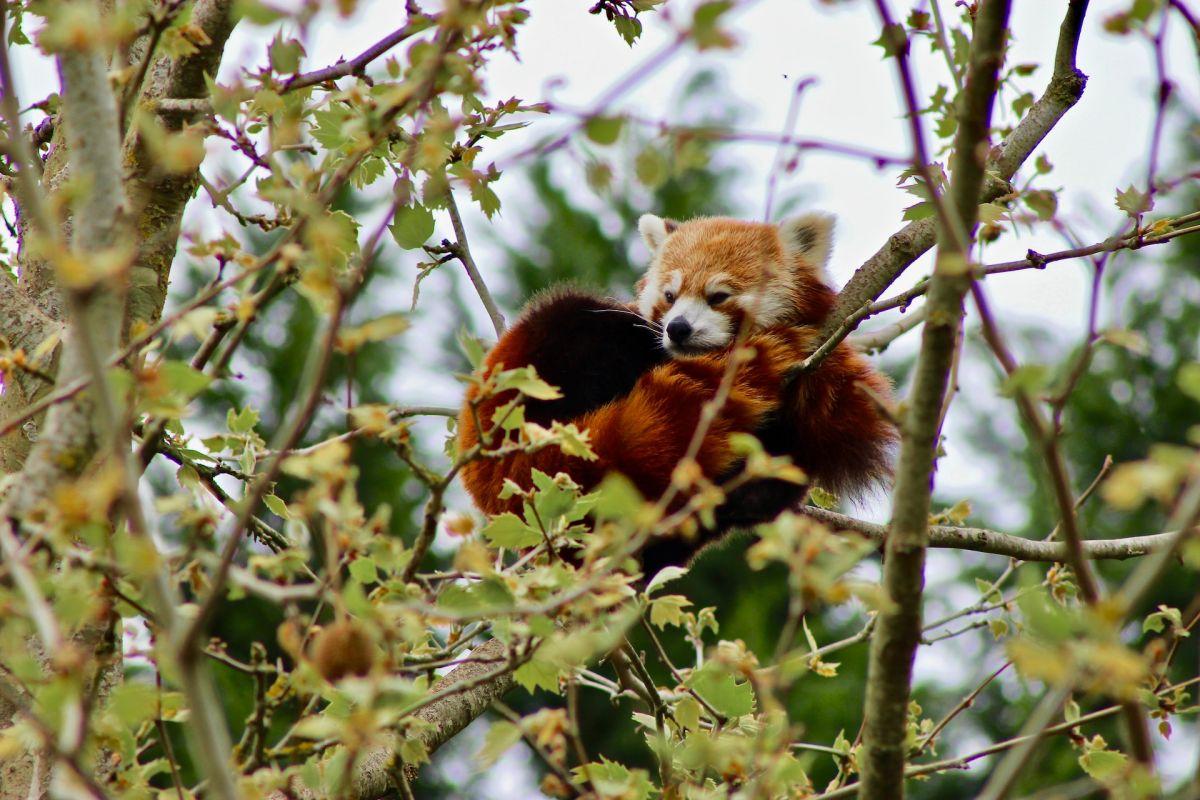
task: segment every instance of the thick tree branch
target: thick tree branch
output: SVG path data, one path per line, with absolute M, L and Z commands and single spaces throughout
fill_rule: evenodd
M 199 169 L 192 169 L 181 173 L 164 171 L 147 150 L 135 117 L 125 141 L 124 156 L 131 177 L 126 186 L 138 249 L 126 306 L 125 337 L 133 322 L 149 323 L 158 319 L 165 301 L 171 266 L 176 251 L 184 207 L 194 194 L 199 180 Z M 160 57 L 153 63 L 139 99 L 139 104 L 151 106 L 157 101 L 202 98 L 207 96 L 206 76 L 215 76 L 228 38 L 233 28 L 232 8 L 235 0 L 199 0 L 192 9 L 191 24 L 202 30 L 209 42 L 191 55 L 175 59 Z M 184 129 L 186 114 L 158 114 L 166 130 L 173 133 Z
M 1033 540 L 989 529 L 954 526 L 930 526 L 928 546 L 932 548 L 972 551 L 1007 557 L 1029 562 L 1051 562 L 1064 563 L 1068 561 L 1068 548 L 1065 542 Z M 1179 537 L 1176 531 L 1115 539 L 1098 539 L 1086 540 L 1081 543 L 1081 550 L 1084 557 L 1090 560 L 1124 560 L 1148 555 L 1169 547 Z M 855 531 L 879 543 L 886 541 L 887 527 L 815 507 L 803 507 L 800 512 L 839 530 Z
M 118 258 L 124 206 L 116 102 L 108 83 L 105 63 L 98 51 L 67 52 L 59 59 L 64 89 L 63 109 L 70 151 L 70 171 L 86 179 L 89 188 L 72 210 L 77 221 L 71 248 L 82 263 L 93 263 L 99 253 Z M 64 478 L 80 474 L 96 452 L 99 432 L 95 424 L 96 386 L 50 409 L 43 434 L 28 456 L 19 482 L 6 502 L 5 514 L 21 518 L 49 496 Z M 88 350 L 93 350 L 107 361 L 116 350 L 120 328 L 121 297 L 104 276 L 91 275 L 72 289 L 77 312 L 66 329 L 59 382 L 73 382 L 88 375 Z
M 99 256 L 116 256 L 123 219 L 123 199 L 116 103 L 108 84 L 106 63 L 97 49 L 64 52 L 58 61 L 64 86 L 63 103 L 72 172 L 84 179 L 87 190 L 77 197 L 72 211 L 79 221 L 74 233 L 71 257 L 85 264 Z M 10 545 L 16 541 L 16 521 L 26 518 L 34 508 L 51 498 L 64 481 L 82 472 L 96 450 L 100 432 L 94 418 L 100 386 L 55 407 L 48 414 L 44 433 L 30 453 L 22 470 L 22 478 L 0 506 L 0 525 L 7 526 L 2 538 Z M 107 358 L 116 348 L 120 324 L 121 297 L 101 275 L 84 276 L 85 283 L 71 287 L 75 312 L 65 334 L 60 375 L 69 381 L 84 376 L 95 353 Z M 34 797 L 43 795 L 49 770 L 36 768 L 41 757 L 35 749 L 18 758 L 17 772 L 5 778 L 10 791 Z M 96 648 L 106 639 L 111 619 L 108 614 L 84 623 L 71 637 Z M 60 251 L 54 255 L 65 262 L 69 255 Z M 52 659 L 61 654 L 48 649 L 46 657 Z
M 1008 0 L 984 0 L 977 13 L 964 91 L 958 98 L 958 125 L 951 162 L 951 185 L 947 198 L 958 223 L 942 225 L 927 302 L 928 309 L 907 417 L 902 427 L 902 443 L 886 550 L 883 583 L 893 607 L 880 611 L 871 643 L 864 708 L 864 751 L 859 765 L 862 777 L 860 796 L 866 800 L 904 797 L 905 733 L 913 661 L 921 634 L 921 608 L 932 479 L 943 406 L 963 312 L 963 298 L 971 282 L 968 257 L 986 160 L 981 155 L 990 132 L 992 106 L 997 89 L 1010 5 Z
M 16 281 L 4 271 L 0 270 L 0 343 L 0 349 L 23 350 L 27 358 L 60 327 L 57 322 L 49 317 L 21 290 Z M 32 396 L 49 387 L 43 378 L 28 371 L 15 369 L 6 377 L 6 391 L 15 390 L 21 394 L 17 401 L 27 402 Z M 0 448 L 0 475 L 9 471 L 5 458 L 6 448 Z M 10 466 L 15 469 L 20 465 L 15 463 Z
M 40 183 L 40 170 L 35 166 L 36 156 L 22 130 L 20 120 L 20 105 L 8 50 L 0 47 L 0 110 L 9 133 L 6 147 L 17 170 L 13 188 L 18 204 L 17 227 L 21 251 L 25 250 L 25 239 L 31 235 L 54 241 L 58 238 L 57 226 L 52 224 Z M 34 298 L 6 271 L 0 278 L 0 333 L 12 348 L 22 348 L 31 353 L 53 329 L 54 320 L 42 311 Z M 0 417 L 8 417 L 25 407 L 34 397 L 50 388 L 31 374 L 18 372 L 9 376 L 7 389 L 0 397 Z M 17 471 L 24 462 L 32 441 L 18 430 L 0 435 L 0 476 Z M 0 38 L 7 42 L 8 2 L 0 0 Z M 20 273 L 22 283 L 26 276 L 24 267 Z

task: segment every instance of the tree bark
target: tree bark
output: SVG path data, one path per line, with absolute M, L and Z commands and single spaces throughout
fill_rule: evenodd
M 951 161 L 948 219 L 939 219 L 938 251 L 926 303 L 927 312 L 907 416 L 902 425 L 902 440 L 884 562 L 883 586 L 892 604 L 879 612 L 870 644 L 864 712 L 860 797 L 864 800 L 903 799 L 906 731 L 913 663 L 921 635 L 921 610 L 933 475 L 946 392 L 963 314 L 963 300 L 971 281 L 968 261 L 986 160 L 981 153 L 989 135 L 992 109 L 1005 47 L 1010 0 L 983 0 L 978 9 L 964 90 L 958 99 L 958 124 Z
M 161 313 L 179 236 L 181 215 L 198 182 L 198 170 L 168 175 L 154 165 L 135 131 L 122 142 L 116 97 L 110 86 L 105 55 L 97 50 L 65 52 L 59 60 L 64 103 L 35 195 L 19 193 L 20 282 L 0 275 L 0 316 L 11 345 L 32 349 L 65 321 L 62 353 L 54 375 L 60 387 L 92 374 L 96 364 L 108 362 L 132 323 L 154 321 Z M 0 442 L 0 472 L 20 475 L 0 504 L 1 525 L 27 518 L 64 483 L 80 475 L 93 464 L 106 428 L 96 406 L 103 386 L 96 385 L 48 410 L 43 426 L 36 419 Z M 147 72 L 140 99 L 193 98 L 206 94 L 204 74 L 215 74 L 232 26 L 232 0 L 198 0 L 192 10 L 192 21 L 209 39 L 194 55 L 178 59 L 159 57 Z M 128 246 L 129 270 L 116 277 L 74 286 L 63 285 L 54 249 L 43 246 L 48 241 L 67 242 L 83 267 L 95 266 L 96 256 Z M 44 796 L 51 763 L 38 752 L 28 752 L 1 765 L 0 800 Z M 121 675 L 119 640 L 113 658 L 98 658 L 115 620 L 108 616 L 71 634 L 75 643 L 93 655 L 92 665 L 103 670 L 95 702 L 102 703 Z M 62 222 L 46 218 L 43 208 L 68 175 L 86 176 L 90 190 Z M 11 417 L 54 387 L 18 381 L 0 396 L 0 420 Z M 16 708 L 0 703 L 0 728 L 11 725 Z M 131 50 L 135 62 L 144 51 L 145 42 Z M 167 119 L 164 126 L 177 131 L 180 121 Z

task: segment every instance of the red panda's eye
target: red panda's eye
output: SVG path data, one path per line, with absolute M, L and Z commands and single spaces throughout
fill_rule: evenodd
M 730 298 L 730 294 L 727 292 L 715 292 L 708 295 L 707 301 L 710 306 L 715 306 L 724 302 Z
M 669 303 L 673 303 L 676 298 L 676 294 L 670 290 L 664 291 L 664 296 L 665 300 Z

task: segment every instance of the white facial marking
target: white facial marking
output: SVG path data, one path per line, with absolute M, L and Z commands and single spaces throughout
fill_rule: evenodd
M 682 275 L 679 270 L 673 270 L 664 274 L 656 264 L 648 273 L 645 285 L 637 300 L 638 309 L 643 317 L 651 318 L 654 307 L 665 292 L 670 291 L 677 294 L 682 283 Z
M 658 297 L 661 293 L 661 277 L 660 272 L 655 266 L 647 274 L 646 280 L 640 293 L 637 298 L 637 304 L 639 312 L 643 317 L 649 318 Z
M 717 275 L 710 279 L 706 285 L 706 294 L 709 295 L 721 292 L 732 294 L 729 277 L 723 273 Z
M 682 274 L 680 270 L 672 270 L 666 274 L 666 279 L 663 288 L 671 291 L 677 294 L 679 292 L 682 282 Z
M 699 350 L 713 349 L 725 346 L 732 340 L 733 334 L 730 317 L 711 308 L 703 299 L 686 297 L 678 300 L 666 313 L 661 321 L 663 331 L 662 338 L 664 348 L 673 355 Z M 671 322 L 681 318 L 688 322 L 692 329 L 690 336 L 682 345 L 678 345 L 670 340 L 666 330 Z
M 778 288 L 768 287 L 759 292 L 747 292 L 737 298 L 737 303 L 751 320 L 755 322 L 757 328 L 761 329 L 771 327 L 781 322 L 787 317 L 792 305 L 786 294 Z

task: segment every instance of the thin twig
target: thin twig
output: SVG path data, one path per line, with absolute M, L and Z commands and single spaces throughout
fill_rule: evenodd
M 505 320 L 486 285 L 470 252 L 464 225 L 452 191 L 446 193 L 447 208 L 452 224 L 456 239 L 452 246 L 454 254 L 463 265 L 466 272 L 489 316 L 497 337 L 502 336 L 505 330 Z
M 284 93 L 335 80 L 351 75 L 363 77 L 367 66 L 405 40 L 429 28 L 435 23 L 435 19 L 422 14 L 415 15 L 411 14 L 408 22 L 403 26 L 395 30 L 349 60 L 343 60 L 324 68 L 294 75 L 283 83 L 280 92 Z

